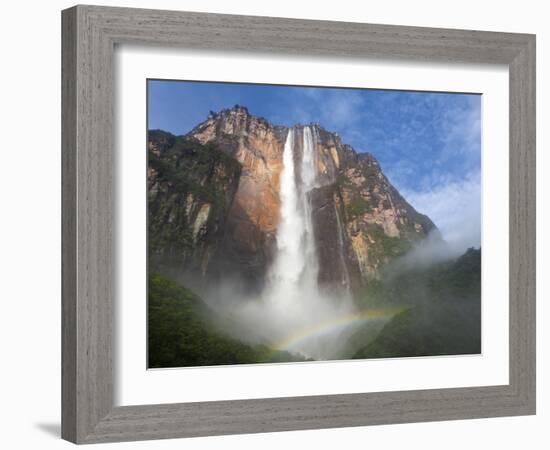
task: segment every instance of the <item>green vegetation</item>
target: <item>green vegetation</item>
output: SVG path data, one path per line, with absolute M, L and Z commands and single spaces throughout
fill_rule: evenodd
M 369 224 L 365 232 L 366 236 L 369 241 L 374 241 L 369 248 L 369 258 L 371 258 L 375 261 L 379 261 L 381 262 L 388 258 L 394 258 L 402 255 L 409 251 L 412 247 L 412 243 L 408 240 L 397 237 L 388 236 L 380 225 L 376 224 Z
M 414 224 L 420 224 L 425 233 L 427 233 L 433 230 L 434 226 L 433 222 L 426 215 L 419 213 L 412 208 L 408 209 L 408 219 L 406 223 L 404 231 L 410 239 L 415 240 L 421 239 L 424 237 L 424 233 L 418 233 L 415 228 Z
M 363 214 L 372 212 L 373 208 L 371 202 L 361 194 L 351 180 L 344 173 L 340 173 L 337 178 L 336 183 L 336 187 L 341 190 L 346 190 L 349 195 L 351 195 L 351 201 L 346 207 L 347 216 L 351 219 L 362 216 Z
M 348 215 L 352 218 L 358 217 L 368 213 L 372 212 L 372 207 L 369 201 L 359 194 L 357 192 L 352 198 L 351 202 L 346 208 Z
M 381 280 L 374 278 L 368 280 L 367 284 L 359 293 L 356 297 L 356 302 L 360 309 L 376 308 L 382 306 L 387 305 L 392 302 L 389 294 L 387 285 Z
M 275 351 L 264 345 L 250 346 L 217 330 L 215 325 L 213 313 L 201 299 L 189 290 L 158 274 L 151 274 L 149 278 L 148 295 L 148 367 L 156 368 L 233 364 L 267 362 L 278 362 L 303 361 L 302 357 L 282 351 Z
M 367 164 L 369 165 L 363 166 L 363 170 L 362 172 L 366 179 L 370 182 L 372 182 L 378 179 L 378 176 L 380 172 L 378 167 L 377 167 L 372 164 Z
M 428 267 L 411 268 L 396 275 L 391 275 L 391 269 L 386 278 L 391 286 L 391 294 L 395 301 L 402 303 L 416 303 L 423 299 L 434 301 L 458 299 L 466 301 L 478 301 L 481 295 L 481 250 L 470 248 L 462 256 L 453 261 L 444 262 Z
M 336 179 L 336 183 L 337 187 L 342 188 L 349 188 L 347 189 L 353 188 L 353 184 L 351 180 L 349 179 L 345 173 L 340 173 Z
M 456 259 L 424 267 L 413 267 L 394 273 L 391 266 L 387 269 L 380 280 L 374 279 L 370 280 L 358 297 L 361 307 L 377 306 L 383 304 L 411 305 L 420 303 L 454 299 L 461 299 L 465 301 L 478 301 L 481 294 L 481 250 L 470 248 L 463 255 Z
M 432 222 L 428 216 L 417 212 L 418 211 L 414 211 L 413 215 L 412 215 L 414 222 L 419 223 L 426 230 L 431 230 L 434 226 L 433 222 Z
M 448 355 L 459 354 L 473 354 L 480 353 L 481 349 L 480 319 L 479 312 L 473 304 L 463 304 L 437 302 L 429 304 L 420 305 L 410 308 L 398 314 L 383 327 L 379 335 L 366 346 L 355 353 L 354 359 L 375 358 Z
M 414 266 L 392 271 L 392 263 L 411 250 L 414 240 L 423 238 L 433 225 L 428 217 L 418 213 L 409 205 L 394 196 L 393 205 L 407 211 L 405 225 L 400 230 L 401 237 L 387 236 L 382 226 L 359 219 L 353 223 L 353 237 L 362 232 L 368 242 L 363 249 L 369 259 L 367 266 L 381 270 L 380 278 L 369 280 L 368 285 L 355 297 L 358 307 L 368 318 L 368 310 L 379 310 L 367 320 L 356 322 L 342 355 L 351 358 L 369 358 L 480 353 L 481 295 L 481 251 L 471 249 L 458 259 L 426 267 Z M 206 262 L 220 257 L 214 252 L 222 245 L 227 215 L 241 175 L 241 165 L 231 155 L 240 138 L 235 135 L 218 135 L 217 144 L 203 144 L 193 139 L 156 130 L 149 132 L 148 195 L 149 270 L 166 274 L 184 274 L 190 279 L 206 276 Z M 252 345 L 234 337 L 232 333 L 239 322 L 226 317 L 222 320 L 194 293 L 162 275 L 150 273 L 148 289 L 148 363 L 151 368 L 302 361 L 302 357 L 283 351 L 275 351 L 267 345 Z M 349 227 L 350 221 L 374 210 L 381 203 L 386 210 L 391 207 L 380 179 L 380 168 L 364 159 L 359 167 L 338 176 L 335 190 L 329 193 L 340 197 L 335 203 L 344 217 L 344 226 Z M 420 224 L 425 232 L 417 232 L 414 224 Z M 246 336 L 246 331 L 240 330 L 239 336 Z
M 149 248 L 154 268 L 159 260 L 168 265 L 180 267 L 186 258 L 197 246 L 197 241 L 193 235 L 193 223 L 201 206 L 209 204 L 208 223 L 204 224 L 208 231 L 213 231 L 224 220 L 239 182 L 241 167 L 239 162 L 212 144 L 203 145 L 196 140 L 174 135 L 158 130 L 149 131 L 150 150 L 148 154 L 149 183 L 148 214 Z
M 240 174 L 241 167 L 239 162 L 219 149 L 212 142 L 203 145 L 196 141 L 182 137 L 170 136 L 167 144 L 161 150 L 159 155 L 149 151 L 148 167 L 155 170 L 159 181 L 169 182 L 172 188 L 179 194 L 192 194 L 202 201 L 213 203 L 221 201 L 224 207 L 225 197 L 224 185 Z M 158 138 L 159 131 L 150 131 L 150 139 Z M 208 182 L 215 177 L 216 183 Z
M 385 325 L 377 337 L 365 346 L 357 351 L 353 358 L 372 358 L 481 353 L 481 250 L 470 249 L 457 260 L 425 268 L 413 268 L 398 274 L 388 274 L 381 280 L 372 281 L 359 297 L 358 302 L 362 308 L 391 304 L 403 306 L 405 310 L 398 314 Z

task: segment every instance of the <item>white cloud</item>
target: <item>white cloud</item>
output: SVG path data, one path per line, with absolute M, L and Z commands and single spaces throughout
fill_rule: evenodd
M 337 94 L 329 96 L 325 105 L 323 107 L 323 119 L 329 127 L 342 128 L 346 128 L 356 123 L 361 115 L 361 109 L 363 106 L 363 100 L 360 95 L 352 91 L 342 91 Z
M 289 99 L 289 110 L 286 115 L 295 123 L 306 123 L 319 121 L 324 127 L 332 131 L 344 131 L 353 130 L 353 127 L 361 117 L 364 101 L 359 93 L 349 90 L 328 90 L 313 88 L 301 90 L 297 92 L 293 92 Z
M 479 98 L 474 97 L 468 107 L 454 108 L 445 111 L 442 117 L 441 123 L 441 127 L 443 135 L 443 147 L 437 162 L 442 163 L 459 154 L 464 158 L 466 163 L 479 164 L 481 137 L 481 112 L 479 102 Z
M 425 191 L 403 191 L 402 193 L 409 203 L 422 213 L 428 215 L 440 230 L 444 238 L 454 252 L 461 253 L 469 247 L 479 247 L 481 242 L 481 190 L 480 175 L 478 171 L 460 180 L 454 180 Z
M 311 88 L 301 90 L 290 98 L 288 116 L 295 123 L 318 121 L 329 130 L 339 132 L 348 143 L 355 144 L 357 150 L 373 151 L 376 157 L 384 157 L 384 171 L 392 183 L 417 210 L 429 216 L 440 230 L 453 252 L 461 253 L 469 247 L 480 247 L 481 224 L 480 157 L 481 131 L 480 100 L 476 95 L 465 101 L 451 101 L 448 96 L 426 95 L 423 102 L 400 102 L 400 114 L 409 120 L 404 120 L 399 114 L 384 116 L 384 120 L 394 123 L 390 131 L 383 127 L 364 129 L 365 120 L 373 121 L 376 117 L 368 117 L 369 109 L 364 96 L 353 90 L 328 90 Z M 370 149 L 368 143 L 369 137 L 377 143 L 377 148 Z M 393 102 L 389 100 L 384 108 L 393 108 Z M 385 99 L 391 99 L 392 94 L 388 93 Z M 378 133 L 374 139 L 372 133 Z

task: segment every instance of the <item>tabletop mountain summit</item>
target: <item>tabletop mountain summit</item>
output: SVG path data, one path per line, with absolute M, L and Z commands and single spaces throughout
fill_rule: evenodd
M 251 115 L 246 107 L 237 106 L 212 113 L 186 135 L 176 136 L 162 130 L 150 130 L 148 134 L 148 206 L 150 263 L 154 269 L 196 287 L 229 279 L 244 292 L 261 292 L 272 277 L 285 276 L 284 271 L 310 272 L 321 290 L 330 292 L 347 291 L 355 293 L 379 278 L 385 265 L 408 252 L 416 243 L 432 235 L 439 239 L 439 232 L 430 218 L 416 211 L 388 180 L 374 156 L 369 153 L 360 153 L 341 141 L 339 136 L 317 124 L 299 125 L 290 128 L 271 124 L 263 118 Z

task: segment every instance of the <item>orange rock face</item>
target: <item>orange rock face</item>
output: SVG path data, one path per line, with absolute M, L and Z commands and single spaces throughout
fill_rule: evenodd
M 235 109 L 227 112 L 220 117 L 211 117 L 191 133 L 202 143 L 215 141 L 220 142 L 231 155 L 241 163 L 242 169 L 240 184 L 233 201 L 231 215 L 238 215 L 242 221 L 250 221 L 253 225 L 266 234 L 273 233 L 277 226 L 279 206 L 279 179 L 282 168 L 282 153 L 284 144 L 276 134 L 274 128 L 260 118 L 249 116 L 245 109 Z
M 429 218 L 418 213 L 402 197 L 383 174 L 376 159 L 368 153 L 358 154 L 349 146 L 342 143 L 339 136 L 315 125 L 312 129 L 315 135 L 314 157 L 318 186 L 311 195 L 320 271 L 319 281 L 327 284 L 350 283 L 356 287 L 367 282 L 369 278 L 376 277 L 382 265 L 407 250 L 415 240 L 425 237 L 435 227 Z M 211 113 L 206 121 L 198 125 L 189 135 L 204 143 L 215 143 L 221 150 L 235 158 L 242 166 L 240 181 L 227 218 L 223 243 L 217 250 L 218 273 L 243 275 L 246 283 L 261 285 L 273 256 L 280 206 L 279 189 L 284 143 L 289 129 L 271 125 L 264 119 L 250 115 L 246 108 L 237 106 L 217 113 Z M 295 159 L 299 160 L 302 156 L 301 140 L 303 127 L 298 126 L 296 130 Z
M 252 284 L 262 284 L 266 269 L 271 260 L 280 207 L 279 192 L 279 181 L 282 168 L 282 157 L 286 130 L 272 126 L 262 118 L 250 116 L 245 108 L 240 107 L 210 115 L 208 119 L 193 130 L 190 134 L 202 143 L 214 142 L 223 150 L 235 158 L 242 166 L 242 170 L 239 185 L 229 212 L 226 234 L 220 253 L 220 258 L 225 259 L 225 263 L 220 260 L 220 273 L 231 274 L 235 271 L 248 282 Z

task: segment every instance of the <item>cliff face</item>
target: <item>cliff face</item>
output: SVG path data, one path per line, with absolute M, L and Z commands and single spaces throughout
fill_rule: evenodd
M 239 184 L 227 216 L 224 235 L 212 270 L 213 274 L 239 280 L 252 289 L 260 289 L 265 279 L 266 271 L 272 261 L 275 245 L 275 237 L 278 221 L 280 204 L 279 195 L 279 181 L 282 168 L 282 152 L 287 130 L 282 128 L 273 126 L 263 119 L 249 115 L 247 108 L 237 107 L 230 110 L 224 110 L 217 114 L 211 113 L 206 121 L 197 126 L 189 135 L 203 144 L 214 143 L 217 147 L 240 163 L 242 169 Z
M 185 137 L 171 138 L 191 142 L 230 158 L 207 162 L 204 169 L 208 176 L 187 172 L 189 176 L 224 199 L 220 204 L 197 197 L 190 191 L 175 191 L 173 186 L 159 183 L 155 166 L 150 164 L 149 188 L 150 202 L 149 218 L 161 235 L 178 226 L 189 234 L 194 252 L 199 252 L 201 264 L 199 271 L 207 276 L 232 276 L 240 279 L 250 288 L 260 288 L 274 255 L 275 239 L 280 207 L 279 189 L 284 143 L 289 129 L 271 125 L 266 120 L 250 115 L 245 107 L 237 107 L 212 114 Z M 350 146 L 343 144 L 338 136 L 312 124 L 317 187 L 309 193 L 319 267 L 319 283 L 328 288 L 344 286 L 355 290 L 377 276 L 385 263 L 409 250 L 414 242 L 427 236 L 435 227 L 429 218 L 417 212 L 402 197 L 383 174 L 376 159 L 368 153 L 357 154 Z M 167 154 L 165 147 L 175 154 L 180 153 L 165 135 L 150 133 L 150 153 L 157 156 Z M 296 126 L 297 142 L 294 157 L 297 162 L 302 158 L 302 126 Z M 184 177 L 183 168 L 189 166 L 179 162 L 177 173 Z M 190 157 L 172 156 L 176 160 Z M 237 167 L 228 160 L 236 161 Z
M 312 193 L 313 212 L 319 244 L 321 270 L 320 277 L 321 281 L 338 276 L 343 284 L 348 278 L 352 288 L 356 288 L 366 283 L 369 278 L 377 278 L 383 265 L 408 251 L 417 240 L 425 238 L 432 231 L 437 232 L 434 224 L 428 217 L 417 212 L 399 193 L 384 175 L 376 159 L 370 153 L 356 153 L 350 146 L 343 144 L 338 136 L 319 128 L 317 135 L 317 152 L 320 156 L 317 167 L 320 180 L 323 186 Z M 349 273 L 344 274 L 343 259 Z M 328 234 L 342 234 L 328 239 Z M 338 250 L 338 245 L 343 245 L 344 252 Z
M 183 137 L 177 137 L 162 131 L 149 131 L 147 187 L 148 191 L 148 233 L 150 265 L 152 269 L 169 273 L 177 277 L 183 269 L 188 275 L 203 277 L 207 274 L 212 258 L 221 242 L 224 233 L 227 216 L 239 183 L 241 168 L 238 162 L 212 145 L 203 145 Z

